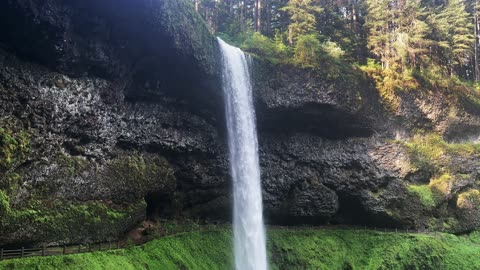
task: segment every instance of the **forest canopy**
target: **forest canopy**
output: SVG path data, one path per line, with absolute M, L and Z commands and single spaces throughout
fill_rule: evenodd
M 285 63 L 307 68 L 328 69 L 330 75 L 337 76 L 342 66 L 357 67 L 372 77 L 383 92 L 390 92 L 396 89 L 412 89 L 425 82 L 435 86 L 448 87 L 451 82 L 459 82 L 473 84 L 480 80 L 478 57 L 478 16 L 479 12 L 478 1 L 471 0 L 228 0 L 192 0 L 197 11 L 203 16 L 211 31 L 245 50 L 275 63 Z

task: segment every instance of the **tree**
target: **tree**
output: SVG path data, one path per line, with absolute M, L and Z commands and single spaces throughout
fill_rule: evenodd
M 436 15 L 435 26 L 438 34 L 438 44 L 441 49 L 445 59 L 446 64 L 450 67 L 450 74 L 453 75 L 456 68 L 461 68 L 467 66 L 470 62 L 474 53 L 475 37 L 472 33 L 471 29 L 474 29 L 471 17 L 466 10 L 465 3 L 461 0 L 451 0 L 448 4 L 440 13 Z
M 315 15 L 321 12 L 322 8 L 313 0 L 290 0 L 286 6 L 280 9 L 286 12 L 290 15 L 290 23 L 288 27 L 288 39 L 290 44 L 293 45 L 296 38 L 302 35 L 314 34 L 316 27 L 316 19 Z
M 389 0 L 366 0 L 367 6 L 366 26 L 368 30 L 368 41 L 367 45 L 372 53 L 379 58 L 383 68 L 389 67 L 392 33 L 390 21 L 392 17 L 392 12 L 389 7 Z
M 421 5 L 420 0 L 408 0 L 400 3 L 397 21 L 396 34 L 396 40 L 394 46 L 396 53 L 400 59 L 402 69 L 405 69 L 407 65 L 416 67 L 419 61 L 426 60 L 429 46 L 431 45 L 432 41 L 426 38 L 431 31 L 431 29 L 426 22 L 427 13 Z

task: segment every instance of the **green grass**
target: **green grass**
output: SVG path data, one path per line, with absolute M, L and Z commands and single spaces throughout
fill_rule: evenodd
M 268 235 L 270 270 L 283 269 L 326 269 L 330 270 L 363 269 L 387 270 L 404 269 L 433 269 L 437 270 L 480 269 L 480 243 L 478 232 L 467 236 L 457 236 L 446 234 L 426 235 L 346 230 L 312 230 L 306 229 L 297 231 L 269 230 Z M 101 269 L 159 269 L 163 270 L 176 269 L 204 269 L 208 270 L 223 269 L 232 269 L 232 239 L 230 230 L 218 230 L 207 232 L 193 232 L 159 239 L 148 243 L 141 247 L 133 247 L 121 250 L 98 252 L 64 256 L 40 257 L 12 260 L 0 262 L 0 269 L 86 269 L 90 270 Z

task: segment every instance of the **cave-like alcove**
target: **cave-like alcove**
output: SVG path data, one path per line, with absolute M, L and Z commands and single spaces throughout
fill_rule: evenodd
M 147 220 L 154 221 L 158 221 L 163 218 L 170 217 L 173 215 L 172 202 L 171 196 L 161 192 L 150 192 L 145 196 L 145 200 L 147 204 L 146 211 L 146 216 Z

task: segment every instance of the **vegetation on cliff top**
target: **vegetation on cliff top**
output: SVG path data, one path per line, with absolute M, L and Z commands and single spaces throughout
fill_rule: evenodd
M 431 235 L 375 232 L 371 231 L 339 230 L 312 230 L 308 229 L 291 231 L 276 229 L 268 231 L 268 245 L 270 266 L 272 270 L 279 269 L 360 269 L 364 270 L 371 269 L 434 269 L 439 270 L 480 269 L 480 260 L 477 255 L 480 248 L 480 238 L 476 232 L 468 236 L 457 236 L 446 234 Z M 222 229 L 216 231 L 187 233 L 155 240 L 143 246 L 111 251 L 88 253 L 67 256 L 37 257 L 19 260 L 11 260 L 0 262 L 0 269 L 86 269 L 90 270 L 101 269 L 195 269 L 222 270 L 231 268 L 233 260 L 231 231 Z
M 192 0 L 197 10 L 205 18 L 211 31 L 247 51 L 272 62 L 319 70 L 327 73 L 329 78 L 338 78 L 353 70 L 361 70 L 373 80 L 386 108 L 392 111 L 398 111 L 401 103 L 400 92 L 414 90 L 441 89 L 449 91 L 461 90 L 462 94 L 472 100 L 478 100 L 480 96 L 477 90 L 480 79 L 479 47 L 477 28 L 479 12 L 478 3 L 471 0 L 433 1 L 392 1 L 388 0 L 340 1 L 310 0 L 246 0 L 232 1 Z

